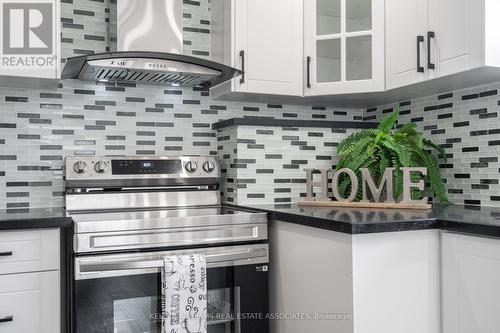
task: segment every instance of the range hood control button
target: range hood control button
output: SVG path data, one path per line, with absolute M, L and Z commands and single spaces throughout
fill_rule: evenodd
M 185 164 L 185 169 L 188 173 L 192 173 L 196 171 L 198 166 L 196 162 L 195 162 L 190 161 Z
M 96 172 L 100 174 L 104 173 L 107 167 L 107 163 L 102 161 L 99 161 L 95 163 L 94 168 Z
M 208 173 L 210 173 L 215 169 L 215 165 L 214 163 L 210 161 L 206 161 L 203 165 L 203 170 Z
M 73 166 L 73 171 L 74 169 L 75 173 L 80 174 L 84 173 L 86 171 L 87 165 L 85 162 L 81 161 L 77 161 Z

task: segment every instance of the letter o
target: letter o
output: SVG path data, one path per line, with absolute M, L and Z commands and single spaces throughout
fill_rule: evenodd
M 333 186 L 332 192 L 336 200 L 340 202 L 349 202 L 353 201 L 356 197 L 356 196 L 358 189 L 358 180 L 354 172 L 350 169 L 346 168 L 342 168 L 335 173 L 332 180 Z M 351 192 L 348 198 L 342 198 L 338 190 L 338 180 L 339 176 L 343 173 L 345 173 L 350 177 L 351 183 Z

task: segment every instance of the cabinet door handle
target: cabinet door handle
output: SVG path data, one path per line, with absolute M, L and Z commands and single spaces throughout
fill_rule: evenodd
M 13 252 L 11 251 L 7 251 L 9 252 L 0 252 L 0 257 L 12 256 L 13 254 Z
M 307 88 L 311 88 L 310 74 L 310 70 L 311 58 L 312 57 L 308 56 L 306 62 L 307 63 L 306 68 L 307 66 L 306 71 L 307 80 L 306 82 Z
M 245 54 L 244 50 L 241 50 L 239 53 L 239 54 L 241 58 L 241 70 L 243 73 L 241 75 L 240 80 L 240 84 L 243 84 L 245 81 Z
M 435 37 L 435 32 L 433 31 L 428 31 L 427 34 L 427 61 L 428 69 L 435 69 L 435 64 L 431 62 L 431 39 L 434 39 Z
M 13 316 L 6 316 L 8 317 L 0 318 L 0 323 L 11 322 L 13 321 Z
M 416 42 L 417 50 L 417 72 L 422 73 L 424 72 L 424 68 L 425 67 L 421 66 L 421 59 L 420 46 L 424 41 L 424 36 L 417 36 L 417 44 Z

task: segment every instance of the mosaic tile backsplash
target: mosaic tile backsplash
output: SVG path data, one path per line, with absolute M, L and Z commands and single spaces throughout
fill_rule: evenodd
M 221 119 L 258 116 L 281 118 L 327 120 L 377 120 L 399 104 L 402 111 L 401 122 L 414 121 L 432 140 L 447 147 L 449 160 L 441 165 L 448 184 L 449 197 L 452 202 L 497 206 L 500 199 L 499 169 L 500 135 L 498 84 L 468 89 L 365 110 L 224 102 L 213 101 L 206 90 L 194 88 L 181 89 L 128 85 L 89 84 L 76 81 L 64 81 L 56 90 L 31 90 L 0 88 L 0 208 L 16 209 L 30 207 L 63 206 L 64 185 L 62 166 L 66 155 L 137 155 L 204 154 L 219 155 L 226 171 L 224 193 L 228 201 L 241 203 L 250 202 L 285 203 L 295 201 L 304 190 L 303 167 L 327 167 L 336 164 L 335 145 L 353 130 L 342 132 L 316 128 L 248 127 L 228 128 L 218 133 L 210 128 L 211 124 Z M 109 0 L 62 0 L 62 57 L 106 51 L 109 43 L 106 32 Z M 210 0 L 184 0 L 184 54 L 210 58 Z
M 363 118 L 367 121 L 374 121 L 393 111 L 396 106 L 400 108 L 400 123 L 414 122 L 427 138 L 445 147 L 448 159 L 446 163 L 441 161 L 441 169 L 447 184 L 449 199 L 452 203 L 494 206 L 500 206 L 500 165 L 499 161 L 500 151 L 500 120 L 499 116 L 500 106 L 500 83 L 491 85 L 481 86 L 447 93 L 368 109 Z
M 225 200 L 230 203 L 251 204 L 273 203 L 277 204 L 296 203 L 300 197 L 305 196 L 305 168 L 328 169 L 337 164 L 338 160 L 335 151 L 338 143 L 358 129 L 344 129 L 293 127 L 271 127 L 259 128 L 255 126 L 231 126 L 218 132 L 217 136 L 219 153 L 222 168 L 226 171 L 223 185 Z
M 64 206 L 64 187 L 62 166 L 65 155 L 131 155 L 218 154 L 216 132 L 210 129 L 211 124 L 219 120 L 235 117 L 265 117 L 325 120 L 362 120 L 362 110 L 346 110 L 330 108 L 259 104 L 223 103 L 211 100 L 208 91 L 197 88 L 167 88 L 148 86 L 95 84 L 69 80 L 62 82 L 58 90 L 28 90 L 0 88 L 0 208 L 16 209 L 30 207 Z M 63 56 L 79 55 L 89 53 L 106 51 L 106 1 L 80 0 L 62 0 L 62 34 Z M 184 42 L 186 54 L 208 57 L 210 20 L 209 0 L 198 1 L 184 1 Z

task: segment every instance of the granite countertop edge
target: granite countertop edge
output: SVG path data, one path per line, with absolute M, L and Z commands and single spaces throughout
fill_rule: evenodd
M 36 229 L 67 228 L 73 226 L 73 221 L 72 219 L 63 208 L 34 208 L 32 209 L 16 209 L 0 210 L 0 230 L 15 230 Z
M 429 217 L 403 219 L 390 221 L 360 221 L 350 222 L 329 218 L 319 217 L 306 213 L 287 212 L 280 208 L 259 207 L 259 205 L 232 205 L 230 206 L 243 208 L 252 210 L 266 212 L 270 215 L 270 220 L 275 220 L 317 228 L 351 234 L 360 234 L 405 231 L 438 229 L 446 231 L 490 237 L 500 238 L 500 210 L 496 211 L 497 218 L 481 216 L 480 222 L 472 222 L 477 219 L 473 216 L 469 217 L 465 216 L 447 216 L 448 210 L 453 209 L 464 210 L 468 206 L 452 205 L 439 207 L 438 212 L 433 211 L 429 213 Z M 470 209 L 481 214 L 481 210 L 486 208 L 476 206 Z

